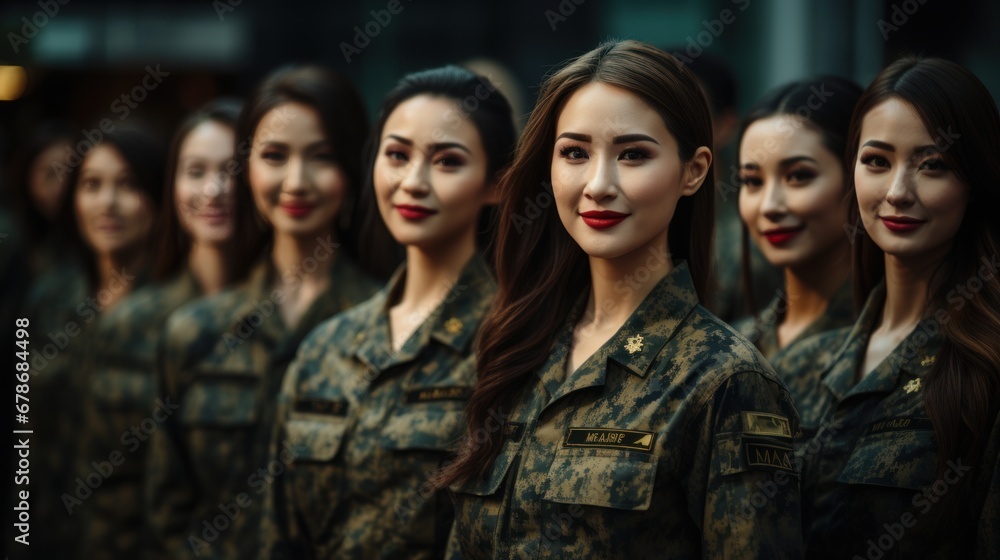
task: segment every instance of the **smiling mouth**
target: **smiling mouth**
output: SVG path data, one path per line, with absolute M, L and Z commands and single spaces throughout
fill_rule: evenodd
M 880 219 L 886 228 L 893 232 L 902 233 L 913 231 L 917 229 L 927 221 L 908 217 L 890 217 L 880 216 Z
M 408 220 L 421 220 L 431 216 L 437 213 L 437 211 L 432 209 L 417 205 L 412 205 L 400 204 L 395 206 L 395 207 L 402 217 Z
M 279 205 L 283 211 L 292 217 L 297 218 L 303 217 L 311 213 L 315 207 L 314 205 L 306 204 L 283 203 Z
M 804 230 L 804 226 L 800 226 L 793 228 L 776 228 L 762 232 L 761 234 L 767 241 L 773 245 L 778 246 L 788 243 L 795 238 Z
M 596 229 L 604 229 L 612 227 L 620 223 L 625 219 L 631 215 L 607 210 L 602 211 L 590 211 L 579 213 L 585 224 Z

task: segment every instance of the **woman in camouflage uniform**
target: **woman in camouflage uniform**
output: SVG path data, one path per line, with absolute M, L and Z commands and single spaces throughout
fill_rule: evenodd
M 318 327 L 303 345 L 285 380 L 272 459 L 277 460 L 288 445 L 297 452 L 292 465 L 274 483 L 275 506 L 264 533 L 277 529 L 278 542 L 265 558 L 442 558 L 453 515 L 450 497 L 435 490 L 428 476 L 450 457 L 462 434 L 464 406 L 475 381 L 472 339 L 496 289 L 491 272 L 476 249 L 476 229 L 485 205 L 496 203 L 496 183 L 513 150 L 515 135 L 510 105 L 489 81 L 466 70 L 451 66 L 410 74 L 386 97 L 368 155 L 373 180 L 365 195 L 375 200 L 391 235 L 407 248 L 407 262 L 377 296 Z
M 860 99 L 851 123 L 848 158 L 854 164 L 853 189 L 860 216 L 855 243 L 856 294 L 871 293 L 859 318 L 827 370 L 819 372 L 813 399 L 802 407 L 803 424 L 817 434 L 804 447 L 803 499 L 806 557 L 812 559 L 855 558 L 996 559 L 1000 554 L 1000 355 L 996 350 L 1000 334 L 1000 234 L 995 215 L 1000 203 L 1000 114 L 987 88 L 969 71 L 946 60 L 905 58 L 890 65 L 879 74 Z
M 850 244 L 844 228 L 848 221 L 849 200 L 847 196 L 848 171 L 844 158 L 850 115 L 862 89 L 852 82 L 832 75 L 790 83 L 769 93 L 751 110 L 742 127 L 739 145 L 739 204 L 743 227 L 743 260 L 749 259 L 749 237 L 769 262 L 784 271 L 784 286 L 763 310 L 732 325 L 756 345 L 788 386 L 797 403 L 801 394 L 815 390 L 815 379 L 802 373 L 814 366 L 814 352 L 801 352 L 816 347 L 804 341 L 821 333 L 850 325 L 853 320 L 853 303 L 850 291 Z M 747 299 L 752 299 L 751 276 L 747 268 L 744 278 Z
M 265 488 L 260 472 L 267 464 L 267 448 L 280 381 L 302 338 L 319 322 L 372 296 L 378 285 L 359 265 L 357 239 L 349 225 L 361 179 L 361 151 L 368 129 L 363 103 L 353 86 L 341 77 L 318 67 L 298 67 L 275 72 L 256 88 L 243 108 L 237 127 L 235 159 L 229 171 L 236 176 L 234 273 L 239 285 L 180 307 L 167 321 L 161 353 L 161 396 L 178 407 L 152 435 L 146 487 L 152 527 L 151 550 L 162 557 L 245 558 L 256 553 L 259 516 Z M 370 253 L 378 258 L 386 253 L 374 247 Z
M 712 135 L 708 105 L 692 74 L 678 60 L 642 42 L 607 42 L 564 67 L 546 80 L 500 190 L 497 299 L 480 332 L 477 385 L 467 408 L 467 440 L 457 461 L 447 468 L 438 483 L 452 485 L 457 517 L 448 551 L 450 558 L 796 558 L 800 557 L 799 490 L 790 452 L 798 421 L 787 391 L 755 348 L 705 309 L 713 212 Z M 526 214 L 525 203 L 538 197 L 546 208 Z
M 226 251 L 232 248 L 232 178 L 225 169 L 233 157 L 235 127 L 240 107 L 236 102 L 218 100 L 189 115 L 176 132 L 168 154 L 155 277 L 158 282 L 136 291 L 96 322 L 97 335 L 89 350 L 86 369 L 87 383 L 81 477 L 99 475 L 104 481 L 81 510 L 84 516 L 83 557 L 107 559 L 142 557 L 145 516 L 142 497 L 142 480 L 150 433 L 172 414 L 175 403 L 159 394 L 154 372 L 158 342 L 169 313 L 198 295 L 218 292 L 226 282 Z
M 62 202 L 59 223 L 65 227 L 69 242 L 80 261 L 66 260 L 42 277 L 31 293 L 27 305 L 31 332 L 41 336 L 33 342 L 31 392 L 34 410 L 46 412 L 30 416 L 38 444 L 32 462 L 32 522 L 46 529 L 46 538 L 33 540 L 31 556 L 39 558 L 76 558 L 83 526 L 81 513 L 89 504 L 84 504 L 101 482 L 100 477 L 89 479 L 77 470 L 81 449 L 80 443 L 87 435 L 81 433 L 82 410 L 89 397 L 80 366 L 97 336 L 96 322 L 145 281 L 151 235 L 161 198 L 164 152 L 157 140 L 141 129 L 119 126 L 87 151 L 86 157 L 69 173 L 69 187 Z

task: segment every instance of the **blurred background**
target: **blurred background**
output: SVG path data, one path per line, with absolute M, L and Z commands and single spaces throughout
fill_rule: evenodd
M 688 56 L 711 52 L 730 64 L 737 79 L 737 106 L 744 110 L 768 88 L 789 80 L 822 73 L 846 75 L 864 85 L 889 61 L 906 52 L 943 55 L 971 68 L 995 94 L 1000 90 L 1000 36 L 992 29 L 1000 19 L 1000 4 L 983 0 L 847 0 L 808 2 L 795 0 L 635 0 L 620 2 L 593 0 L 510 0 L 502 2 L 470 2 L 466 0 L 379 0 L 313 3 L 266 0 L 171 0 L 124 3 L 86 0 L 5 0 L 0 8 L 0 66 L 0 161 L 7 163 L 19 142 L 44 120 L 61 119 L 82 130 L 107 117 L 117 123 L 127 106 L 121 98 L 141 83 L 149 65 L 169 74 L 127 114 L 167 133 L 185 113 L 220 94 L 241 96 L 271 69 L 290 62 L 322 62 L 352 78 L 364 94 L 372 113 L 389 87 L 406 72 L 440 64 L 486 57 L 506 66 L 512 76 L 493 76 L 521 94 L 521 112 L 529 111 L 542 76 L 555 65 L 588 50 L 607 37 L 640 39 Z

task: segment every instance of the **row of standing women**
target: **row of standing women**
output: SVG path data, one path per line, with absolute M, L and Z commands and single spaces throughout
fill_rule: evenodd
M 410 74 L 389 93 L 369 134 L 362 100 L 347 82 L 317 67 L 285 69 L 262 81 L 243 106 L 217 101 L 182 123 L 165 158 L 143 133 L 123 129 L 107 135 L 73 170 L 60 215 L 78 233 L 83 273 L 63 270 L 38 286 L 29 304 L 32 330 L 53 340 L 33 356 L 33 389 L 50 411 L 44 431 L 57 436 L 39 461 L 33 510 L 55 533 L 35 548 L 40 557 L 157 558 L 994 558 L 1000 551 L 1000 358 L 999 232 L 987 217 L 1000 198 L 1000 114 L 986 87 L 966 69 L 941 59 L 902 59 L 885 68 L 865 90 L 837 77 L 791 83 L 768 94 L 743 121 L 738 153 L 744 259 L 752 242 L 784 275 L 784 287 L 761 312 L 729 326 L 702 307 L 709 292 L 714 188 L 711 115 L 696 78 L 675 58 L 640 42 L 603 43 L 548 76 L 519 141 L 508 103 L 487 79 L 453 66 Z

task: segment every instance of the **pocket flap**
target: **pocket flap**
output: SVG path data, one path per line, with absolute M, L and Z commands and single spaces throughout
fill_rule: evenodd
M 196 380 L 186 393 L 181 404 L 180 419 L 183 424 L 224 427 L 242 427 L 253 425 L 257 420 L 258 397 L 258 388 L 256 384 L 209 380 Z
M 545 500 L 566 504 L 577 504 L 629 510 L 647 510 L 651 502 L 658 460 L 657 455 L 610 449 L 559 450 L 548 472 L 549 486 L 543 496 Z
M 424 449 L 448 451 L 457 449 L 458 443 L 465 431 L 465 426 L 463 408 L 464 402 L 442 404 L 432 403 L 413 405 L 405 405 L 388 419 L 381 440 L 382 447 L 388 449 Z
M 335 457 L 344 437 L 346 430 L 347 422 L 343 420 L 313 419 L 290 419 L 286 426 L 286 437 L 297 453 L 295 461 L 330 461 Z
M 937 470 L 937 450 L 931 430 L 919 429 L 871 433 L 860 438 L 837 481 L 848 484 L 863 484 L 919 490 L 935 482 Z

